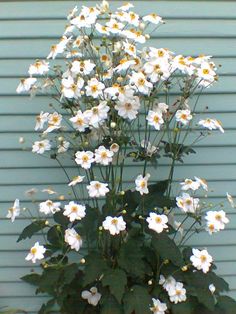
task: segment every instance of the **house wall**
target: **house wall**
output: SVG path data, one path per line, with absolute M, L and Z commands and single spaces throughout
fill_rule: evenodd
M 22 200 L 22 206 L 31 206 L 29 199 L 25 196 L 25 191 L 33 187 L 39 190 L 50 185 L 64 194 L 63 185 L 66 181 L 64 174 L 52 160 L 38 157 L 27 151 L 23 150 L 17 139 L 22 135 L 26 140 L 26 147 L 30 147 L 30 143 L 37 137 L 33 134 L 34 122 L 34 117 L 41 109 L 46 108 L 49 101 L 47 97 L 41 96 L 32 100 L 28 97 L 16 94 L 15 90 L 20 78 L 25 76 L 29 65 L 36 58 L 45 58 L 52 44 L 56 42 L 64 29 L 66 13 L 76 5 L 94 5 L 96 1 L 19 1 L 15 2 L 3 1 L 0 5 L 0 307 L 6 305 L 25 309 L 32 313 L 37 311 L 44 297 L 40 296 L 34 296 L 34 287 L 20 281 L 20 277 L 29 272 L 33 267 L 23 259 L 34 240 L 16 244 L 17 235 L 29 221 L 22 217 L 12 224 L 5 218 L 7 210 L 17 196 Z M 200 53 L 213 55 L 216 64 L 223 66 L 219 67 L 220 81 L 211 88 L 206 91 L 200 102 L 201 109 L 208 105 L 208 115 L 217 118 L 222 121 L 225 129 L 225 135 L 217 133 L 194 146 L 198 154 L 186 158 L 185 164 L 177 166 L 176 179 L 196 175 L 207 179 L 212 190 L 210 194 L 211 201 L 218 203 L 225 200 L 225 191 L 236 196 L 236 39 L 236 1 L 178 1 L 132 1 L 136 6 L 136 10 L 141 14 L 156 12 L 168 22 L 160 28 L 155 38 L 151 38 L 151 45 L 158 47 L 167 47 L 177 53 L 196 55 Z M 236 298 L 236 210 L 226 206 L 226 210 L 231 221 L 225 230 L 218 234 L 211 237 L 201 234 L 191 240 L 193 244 L 203 247 L 207 246 L 215 258 L 219 273 L 230 283 L 230 295 Z M 111 1 L 113 7 L 121 3 L 118 1 Z M 44 194 L 39 194 L 38 198 L 43 200 Z M 73 172 L 73 168 L 68 171 Z

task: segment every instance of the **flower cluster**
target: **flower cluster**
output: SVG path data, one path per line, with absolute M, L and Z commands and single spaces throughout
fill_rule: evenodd
M 47 60 L 36 60 L 29 68 L 29 77 L 21 80 L 16 92 L 43 93 L 49 93 L 59 105 L 52 104 L 49 112 L 41 111 L 36 118 L 35 131 L 39 133 L 39 140 L 33 143 L 32 152 L 49 157 L 61 166 L 68 180 L 66 187 L 72 190 L 67 196 L 58 194 L 50 189 L 44 190 L 55 198 L 40 202 L 38 210 L 40 218 L 33 221 L 20 239 L 31 237 L 41 230 L 48 232 L 44 247 L 37 241 L 25 259 L 34 262 L 46 258 L 42 264 L 43 274 L 39 279 L 40 291 L 51 294 L 50 284 L 59 287 L 54 301 L 59 300 L 60 312 L 71 312 L 71 308 L 81 308 L 81 314 L 88 307 L 98 308 L 96 314 L 114 305 L 114 312 L 122 306 L 126 313 L 140 313 L 139 305 L 143 310 L 143 314 L 150 313 L 161 314 L 172 311 L 173 307 L 193 299 L 203 307 L 199 288 L 189 285 L 193 275 L 206 276 L 207 291 L 216 291 L 214 277 L 209 277 L 213 270 L 213 258 L 206 250 L 186 249 L 190 236 L 205 230 L 210 234 L 223 230 L 229 221 L 221 207 L 209 206 L 204 200 L 209 189 L 206 180 L 196 177 L 180 181 L 180 194 L 175 196 L 174 167 L 187 155 L 194 152 L 193 145 L 214 130 L 224 132 L 221 122 L 212 118 L 198 120 L 196 93 L 200 94 L 217 81 L 216 68 L 210 56 L 201 55 L 197 57 L 178 55 L 166 48 L 142 47 L 163 22 L 162 18 L 155 14 L 141 16 L 133 11 L 133 5 L 128 3 L 111 12 L 107 0 L 98 5 L 91 7 L 82 6 L 80 12 L 76 6 L 68 16 L 68 24 L 60 41 L 51 47 Z M 158 158 L 166 158 L 170 161 L 167 173 L 167 180 L 159 181 L 154 169 L 158 164 Z M 7 217 L 14 221 L 20 213 L 20 200 L 16 200 Z M 48 288 L 40 283 L 53 270 L 55 282 L 48 283 Z M 64 59 L 64 64 L 53 66 L 51 60 L 59 56 Z M 80 256 L 80 262 L 70 260 L 70 250 Z M 198 133 L 192 142 L 187 135 L 193 131 Z M 63 164 L 64 160 L 74 167 L 70 172 Z M 233 198 L 228 194 L 229 203 L 234 207 Z M 142 305 L 131 301 L 142 299 Z M 132 160 L 137 167 L 129 166 Z M 179 96 L 174 97 L 171 91 Z

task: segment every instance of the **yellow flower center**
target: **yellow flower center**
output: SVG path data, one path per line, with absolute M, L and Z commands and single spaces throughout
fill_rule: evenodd
M 118 219 L 117 218 L 113 218 L 111 222 L 114 226 L 115 225 L 118 223 Z
M 158 222 L 158 224 L 162 222 L 162 221 L 161 217 L 156 217 L 155 220 L 157 224 Z
M 83 162 L 87 162 L 89 159 L 90 158 L 86 155 L 83 155 L 82 158 Z
M 31 254 L 35 255 L 37 253 L 37 249 L 34 247 L 32 248 L 31 249 Z
M 145 80 L 142 78 L 141 77 L 138 81 L 138 85 L 143 86 L 145 84 Z
M 201 255 L 200 259 L 202 263 L 206 262 L 207 259 L 205 255 Z
M 71 211 L 75 213 L 76 211 L 77 213 L 77 208 L 78 210 L 77 206 L 72 206 L 71 209 Z
M 207 75 L 208 73 L 209 75 L 209 69 L 203 69 L 203 74 Z

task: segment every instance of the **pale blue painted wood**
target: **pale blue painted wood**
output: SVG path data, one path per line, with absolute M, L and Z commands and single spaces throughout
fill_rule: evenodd
M 37 138 L 33 131 L 35 114 L 47 108 L 48 101 L 47 97 L 42 96 L 30 101 L 29 97 L 16 95 L 15 90 L 19 78 L 26 74 L 29 64 L 33 62 L 34 58 L 43 58 L 47 55 L 51 45 L 56 41 L 64 27 L 66 13 L 76 4 L 94 5 L 95 1 L 25 1 L 9 2 L 0 2 L 0 210 L 1 227 L 0 232 L 0 306 L 9 305 L 26 309 L 33 313 L 37 311 L 41 302 L 46 299 L 42 297 L 34 297 L 33 288 L 19 281 L 20 276 L 30 271 L 33 266 L 23 260 L 33 240 L 16 244 L 17 235 L 28 220 L 21 218 L 13 226 L 5 219 L 6 211 L 16 197 L 22 199 L 22 206 L 30 206 L 30 201 L 26 196 L 24 192 L 33 186 L 40 191 L 49 185 L 56 189 L 59 194 L 64 194 L 67 200 L 71 198 L 70 191 L 65 185 L 66 179 L 54 161 L 36 156 L 26 151 L 22 151 L 18 140 L 19 136 L 24 136 L 27 143 L 25 147 L 30 149 L 30 142 Z M 167 24 L 161 27 L 149 44 L 158 47 L 167 47 L 179 53 L 192 54 L 204 53 L 214 55 L 216 63 L 223 66 L 219 69 L 220 81 L 202 97 L 198 110 L 204 112 L 206 106 L 210 107 L 203 116 L 214 116 L 222 121 L 226 130 L 224 135 L 217 134 L 213 135 L 196 145 L 197 155 L 187 157 L 184 166 L 178 165 L 176 171 L 176 179 L 181 179 L 185 176 L 197 175 L 206 177 L 212 189 L 209 200 L 218 203 L 225 201 L 225 195 L 226 191 L 236 196 L 236 43 L 236 1 L 166 1 L 134 1 L 138 11 L 144 14 L 151 12 L 157 12 L 166 19 Z M 212 237 L 207 236 L 202 233 L 190 241 L 193 245 L 209 246 L 210 253 L 215 256 L 218 267 L 218 273 L 223 275 L 230 284 L 232 296 L 236 297 L 236 211 L 231 208 L 227 208 L 231 222 L 225 231 Z M 161 159 L 160 168 L 157 172 L 158 179 L 164 178 L 167 161 Z M 129 167 L 127 178 L 127 183 L 135 177 L 135 167 Z M 70 174 L 74 175 L 70 160 L 64 161 Z M 43 193 L 39 193 L 37 197 L 42 201 L 46 198 Z M 121 1 L 112 1 L 112 6 L 121 5 Z

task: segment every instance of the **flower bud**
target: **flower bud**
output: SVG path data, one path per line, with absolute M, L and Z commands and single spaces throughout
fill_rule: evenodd
M 111 128 L 115 128 L 116 127 L 116 123 L 115 122 L 111 122 L 110 125 Z
M 126 210 L 122 210 L 122 214 L 126 214 L 128 212 Z
M 83 257 L 80 261 L 81 264 L 85 264 L 85 262 L 86 262 L 84 258 Z
M 59 138 L 58 136 L 58 141 L 62 142 L 64 139 L 61 135 Z
M 148 285 L 152 285 L 153 283 L 152 279 L 151 281 L 150 279 L 148 282 Z
M 120 194 L 121 195 L 125 195 L 125 191 L 121 191 Z
M 146 34 L 145 37 L 146 39 L 150 39 L 150 35 L 148 34 Z
M 24 137 L 20 137 L 19 139 L 19 143 L 22 144 L 26 141 L 25 140 Z
M 186 265 L 184 266 L 180 269 L 184 272 L 186 272 L 188 270 L 188 266 Z
M 59 198 L 59 200 L 64 200 L 65 198 L 65 196 L 64 195 L 60 195 Z
M 119 150 L 119 145 L 117 143 L 113 143 L 110 147 L 110 150 L 115 153 L 117 153 Z
M 169 260 L 167 259 L 163 261 L 163 264 L 169 264 Z
M 101 225 L 99 228 L 99 231 L 102 231 L 103 229 L 103 227 Z
M 139 27 L 142 31 L 145 27 L 145 23 L 142 22 L 139 24 Z

